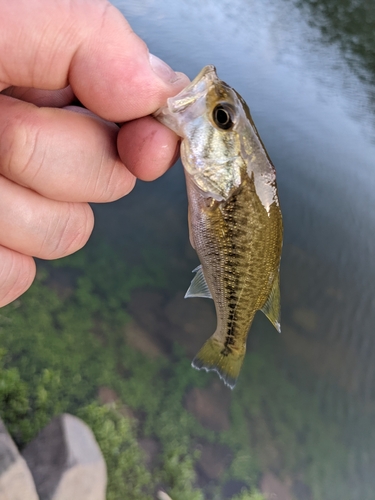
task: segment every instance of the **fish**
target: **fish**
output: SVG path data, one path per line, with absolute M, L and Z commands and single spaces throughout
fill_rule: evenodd
M 191 363 L 197 370 L 216 371 L 225 384 L 233 389 L 237 380 L 245 357 L 247 337 L 256 312 L 260 309 L 280 333 L 280 264 L 283 235 L 283 223 L 278 194 L 275 169 L 256 128 L 248 107 L 244 100 L 234 89 L 218 78 L 215 67 L 207 64 L 193 81 L 154 113 L 154 117 L 181 137 L 180 154 L 185 173 L 188 201 L 188 220 L 190 241 L 198 256 L 200 264 L 194 271 L 195 275 L 184 297 L 212 298 L 215 305 L 217 320 L 216 330 L 199 351 Z

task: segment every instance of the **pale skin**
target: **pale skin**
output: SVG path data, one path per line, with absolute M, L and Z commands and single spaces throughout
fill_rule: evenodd
M 161 61 L 151 56 L 151 64 L 147 46 L 133 31 L 120 12 L 104 0 L 0 0 L 0 307 L 13 301 L 28 289 L 35 277 L 35 263 L 33 258 L 56 259 L 71 254 L 85 245 L 93 229 L 94 217 L 88 202 L 111 202 L 131 192 L 137 178 L 150 181 L 162 175 L 175 161 L 178 148 L 178 136 L 149 116 L 171 96 L 179 92 L 189 82 L 185 75 L 173 71 Z M 71 105 L 78 101 L 87 109 Z

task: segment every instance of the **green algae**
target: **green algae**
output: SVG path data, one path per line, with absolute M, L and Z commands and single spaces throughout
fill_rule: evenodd
M 0 414 L 18 445 L 23 448 L 54 415 L 65 412 L 80 416 L 92 427 L 106 460 L 108 469 L 108 500 L 155 498 L 156 491 L 161 487 L 175 500 L 221 499 L 221 488 L 227 481 L 236 480 L 248 486 L 235 500 L 261 500 L 261 495 L 254 489 L 263 471 L 274 470 L 280 478 L 301 480 L 309 489 L 313 500 L 324 497 L 331 484 L 342 484 L 341 499 L 351 498 L 347 491 L 345 456 L 348 452 L 341 440 L 338 425 L 320 415 L 318 402 L 297 388 L 275 362 L 272 342 L 265 342 L 247 355 L 242 376 L 233 394 L 230 410 L 231 429 L 217 432 L 204 428 L 183 405 L 185 394 L 194 387 L 203 387 L 213 382 L 211 377 L 191 369 L 190 362 L 181 348 L 175 344 L 168 359 L 162 357 L 150 359 L 126 343 L 123 330 L 130 318 L 125 309 L 134 289 L 144 287 L 165 287 L 166 283 L 156 262 L 141 266 L 128 266 L 109 246 L 91 248 L 43 269 L 33 287 L 17 301 L 1 311 L 0 326 L 1 365 L 0 374 Z M 220 443 L 231 448 L 231 460 L 223 477 L 206 486 L 198 486 L 197 466 L 199 442 Z M 105 386 L 116 392 L 119 400 L 117 405 L 125 405 L 134 415 L 134 419 L 125 415 L 116 407 L 100 406 L 97 399 L 99 388 Z M 149 469 L 145 466 L 144 454 L 137 442 L 147 437 L 158 443 L 160 451 Z

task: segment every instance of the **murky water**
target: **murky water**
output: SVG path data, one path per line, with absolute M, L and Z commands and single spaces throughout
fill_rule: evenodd
M 282 333 L 279 337 L 261 317 L 257 318 L 250 337 L 249 350 L 256 350 L 261 342 L 272 343 L 278 365 L 288 379 L 318 403 L 322 413 L 332 418 L 346 447 L 347 456 L 315 454 L 313 459 L 326 467 L 329 487 L 318 495 L 305 487 L 291 489 L 296 499 L 374 498 L 374 445 L 371 428 L 375 415 L 375 273 L 374 257 L 375 207 L 374 74 L 375 44 L 373 37 L 375 26 L 375 8 L 368 2 L 329 0 L 315 2 L 307 0 L 235 0 L 218 2 L 213 0 L 123 1 L 115 2 L 128 19 L 137 33 L 146 40 L 152 52 L 164 59 L 174 68 L 194 77 L 205 64 L 215 64 L 220 77 L 238 90 L 248 103 L 255 122 L 276 168 L 285 227 L 285 243 L 282 264 Z M 145 246 L 155 246 L 167 256 L 173 274 L 176 293 L 188 286 L 196 259 L 187 243 L 186 198 L 182 168 L 179 162 L 166 176 L 152 184 L 139 184 L 134 192 L 124 200 L 109 206 L 97 207 L 97 233 L 118 242 L 133 241 L 129 251 Z M 335 467 L 334 461 L 346 462 L 350 477 L 344 487 L 333 473 L 330 482 L 329 469 Z M 300 458 L 302 464 L 310 452 L 307 442 Z

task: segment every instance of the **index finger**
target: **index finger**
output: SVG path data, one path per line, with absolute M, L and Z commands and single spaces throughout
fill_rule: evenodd
M 133 31 L 121 13 L 105 0 L 89 0 L 52 2 L 48 0 L 18 0 L 14 2 L 0 2 L 0 9 L 0 90 L 11 85 L 51 90 L 65 88 L 69 83 L 74 93 L 85 107 L 107 120 L 119 122 L 126 121 L 150 114 L 163 104 L 168 97 L 175 94 L 187 84 L 187 76 L 175 73 L 159 59 L 149 55 L 147 46 Z

